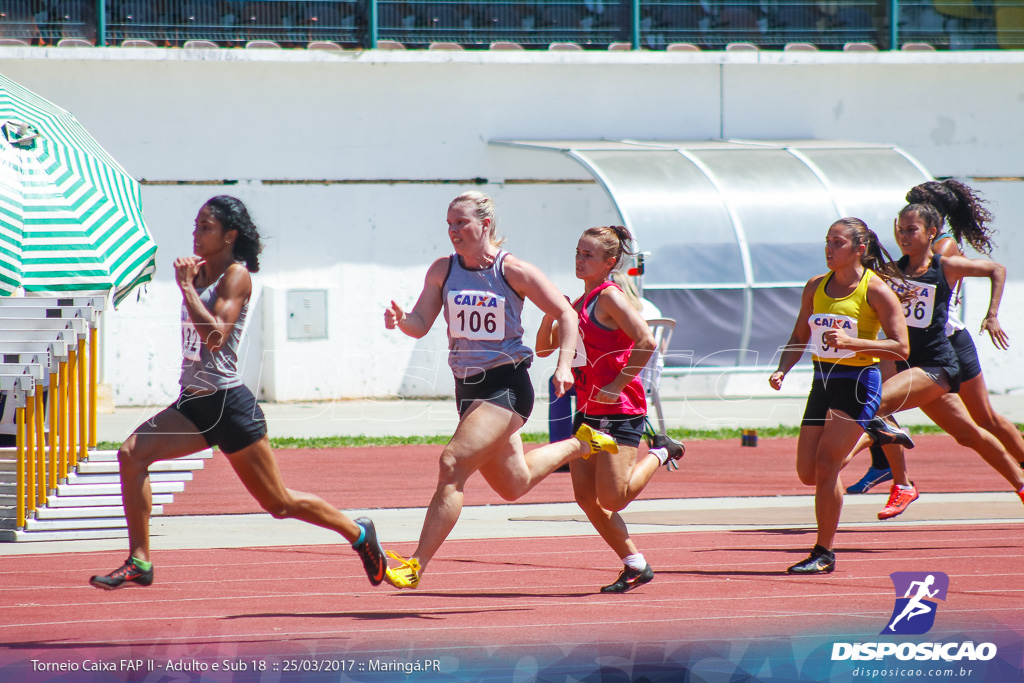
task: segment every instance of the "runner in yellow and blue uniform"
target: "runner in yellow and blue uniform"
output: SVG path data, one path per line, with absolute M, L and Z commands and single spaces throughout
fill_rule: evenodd
M 879 404 L 882 383 L 878 363 L 880 357 L 902 359 L 909 353 L 908 333 L 898 298 L 886 281 L 892 278 L 896 268 L 874 234 L 859 218 L 842 218 L 830 227 L 826 238 L 825 255 L 829 273 L 811 278 L 804 288 L 794 330 L 781 355 L 778 370 L 768 378 L 772 388 L 780 389 L 786 374 L 797 363 L 810 343 L 815 372 L 799 434 L 797 450 L 797 472 L 803 484 L 815 486 L 816 543 L 808 557 L 787 569 L 792 574 L 832 573 L 835 567 L 833 544 L 841 512 L 843 491 L 838 475 Z M 884 331 L 886 339 L 877 339 L 879 330 Z

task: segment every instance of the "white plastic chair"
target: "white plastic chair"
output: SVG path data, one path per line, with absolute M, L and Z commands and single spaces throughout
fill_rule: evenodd
M 667 426 L 660 398 L 660 380 L 664 366 L 664 357 L 667 352 L 676 324 L 675 319 L 665 318 L 656 318 L 647 321 L 655 340 L 655 349 L 648 363 L 641 373 L 641 378 L 645 391 L 658 414 L 657 426 L 660 433 L 665 436 L 667 432 Z M 648 408 L 648 416 L 650 417 L 652 411 Z

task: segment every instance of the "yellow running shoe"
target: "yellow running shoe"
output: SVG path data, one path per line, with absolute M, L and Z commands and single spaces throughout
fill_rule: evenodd
M 386 570 L 386 577 L 387 581 L 397 588 L 417 588 L 420 578 L 422 569 L 418 560 L 414 558 L 408 560 L 391 551 L 386 551 L 388 556 L 400 563 L 398 568 L 393 569 L 389 566 Z
M 617 444 L 612 437 L 605 433 L 591 428 L 590 426 L 584 423 L 580 426 L 575 435 L 578 440 L 583 443 L 588 444 L 590 448 L 590 452 L 582 456 L 585 460 L 592 454 L 601 451 L 606 451 L 613 454 L 618 453 L 618 448 Z

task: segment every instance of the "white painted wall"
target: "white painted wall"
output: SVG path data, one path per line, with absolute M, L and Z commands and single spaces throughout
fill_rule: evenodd
M 569 294 L 580 289 L 571 272 L 571 253 L 582 228 L 619 220 L 612 203 L 581 167 L 560 155 L 490 146 L 489 139 L 763 139 L 816 138 L 898 144 L 938 176 L 1024 176 L 1024 139 L 1017 132 L 1024 117 L 1024 53 L 847 54 L 765 53 L 509 53 L 222 51 L 119 49 L 0 48 L 0 71 L 73 112 L 136 178 L 170 183 L 143 187 L 146 217 L 159 246 L 157 278 L 137 300 L 133 297 L 106 318 L 103 371 L 118 404 L 164 403 L 173 396 L 179 367 L 177 291 L 171 277 L 171 260 L 190 251 L 191 223 L 200 205 L 213 194 L 230 193 L 246 202 L 267 240 L 253 298 L 245 371 L 248 382 L 267 400 L 451 394 L 441 325 L 419 342 L 382 329 L 382 309 L 391 298 L 411 306 L 430 261 L 449 252 L 443 218 L 449 198 L 486 180 L 480 188 L 495 197 L 509 250 L 541 267 Z M 1014 340 L 1024 340 L 1024 283 L 1016 266 L 1024 252 L 1024 182 L 974 182 L 992 201 L 1001 233 L 996 257 L 1011 269 L 1002 322 Z M 284 333 L 287 289 L 327 289 L 329 340 L 290 342 Z M 989 387 L 999 392 L 1024 389 L 1024 369 L 1019 351 L 999 352 L 980 342 Z M 984 309 L 985 287 L 968 288 L 968 314 Z M 271 181 L 366 181 L 364 183 L 288 184 Z M 534 375 L 539 386 L 549 365 L 540 360 Z M 530 307 L 525 324 L 532 330 L 540 316 Z M 175 181 L 223 181 L 235 184 L 185 185 Z

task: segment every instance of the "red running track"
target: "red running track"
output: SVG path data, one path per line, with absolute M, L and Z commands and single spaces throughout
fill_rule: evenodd
M 838 535 L 838 571 L 828 576 L 790 577 L 782 569 L 805 556 L 814 534 L 804 529 L 659 533 L 636 538 L 657 573 L 655 581 L 626 595 L 601 595 L 595 588 L 614 579 L 617 560 L 596 536 L 446 542 L 418 592 L 369 587 L 355 554 L 343 545 L 179 551 L 159 554 L 155 585 L 103 592 L 86 585 L 88 575 L 120 564 L 124 551 L 6 557 L 0 575 L 0 680 L 37 681 L 64 680 L 350 680 L 346 675 L 285 674 L 289 662 L 350 661 L 357 663 L 438 659 L 449 669 L 446 680 L 489 679 L 476 668 L 463 675 L 470 660 L 491 662 L 504 678 L 574 657 L 593 663 L 655 661 L 684 656 L 734 667 L 735 649 L 782 646 L 797 651 L 825 639 L 877 640 L 894 607 L 891 571 L 940 571 L 950 575 L 950 592 L 929 638 L 1011 639 L 1007 651 L 1019 675 L 1019 646 L 1024 626 L 1021 526 L 1012 524 L 844 530 Z M 343 507 L 423 505 L 432 489 L 439 446 L 280 453 L 283 475 L 290 486 L 317 492 Z M 680 472 L 657 474 L 644 497 L 744 495 L 807 493 L 792 473 L 794 440 L 763 440 L 754 450 L 720 442 L 693 442 Z M 910 462 L 920 487 L 933 491 L 1005 490 L 1005 485 L 974 455 L 938 436 L 921 438 Z M 51 671 L 32 671 L 31 659 L 44 662 L 130 659 L 278 667 L 260 678 L 255 671 L 160 678 L 158 673 L 121 670 L 107 678 L 55 678 Z M 183 514 L 256 511 L 219 455 L 168 511 Z M 556 474 L 527 497 L 527 502 L 569 500 L 568 477 Z M 466 500 L 470 505 L 500 502 L 477 480 Z M 864 457 L 853 466 L 857 475 L 868 462 Z
M 426 507 L 434 489 L 441 445 L 308 450 L 280 450 L 275 453 L 285 482 L 292 489 L 316 493 L 338 507 L 349 509 Z M 703 440 L 690 442 L 677 472 L 658 472 L 640 497 L 647 499 L 693 497 L 804 495 L 814 492 L 800 483 L 795 474 L 795 439 L 761 439 L 757 448 L 740 447 L 739 441 Z M 939 492 L 1008 491 L 1008 484 L 973 452 L 959 446 L 947 435 L 916 436 L 917 448 L 907 452 L 908 468 L 920 491 Z M 217 453 L 165 510 L 166 515 L 187 515 L 261 512 L 259 507 L 236 478 L 225 458 Z M 518 502 L 528 503 L 569 502 L 573 501 L 568 473 L 554 473 Z M 465 505 L 480 505 L 505 503 L 477 473 L 467 483 Z M 844 473 L 849 484 L 857 481 L 869 465 L 869 456 L 866 452 L 858 456 Z

